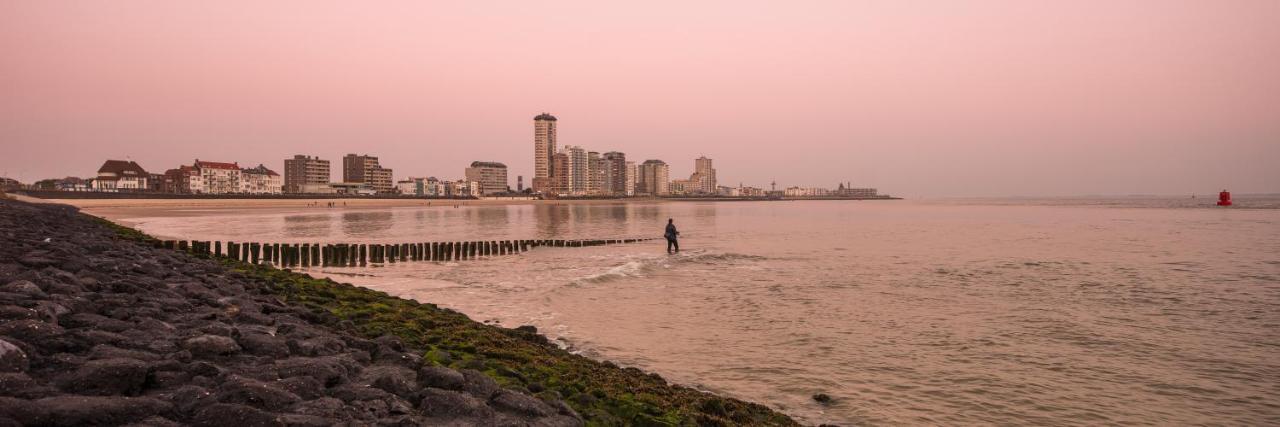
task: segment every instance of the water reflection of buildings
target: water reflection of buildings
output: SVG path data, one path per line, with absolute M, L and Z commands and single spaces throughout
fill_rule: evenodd
M 661 228 L 656 226 L 665 211 L 665 206 L 657 204 L 615 203 L 611 204 L 545 204 L 532 206 L 535 220 L 536 238 L 582 238 L 653 233 L 661 233 Z
M 289 215 L 284 217 L 284 224 L 283 231 L 286 238 L 296 239 L 313 238 L 326 238 L 330 236 L 333 218 L 329 213 L 319 214 Z
M 479 237 L 484 238 L 509 238 L 508 233 L 510 227 L 509 212 L 509 206 L 485 206 L 471 209 L 467 211 L 469 222 L 478 226 Z
M 358 212 L 343 212 L 341 219 L 342 230 L 345 236 L 350 237 L 377 237 L 384 232 L 390 230 L 394 227 L 394 216 L 392 211 L 360 211 Z

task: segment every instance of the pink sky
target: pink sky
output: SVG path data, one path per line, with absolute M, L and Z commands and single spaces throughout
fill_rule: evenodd
M 751 2 L 562 2 L 84 1 L 0 1 L 0 172 L 26 181 L 70 175 L 91 176 L 106 158 L 132 158 L 154 173 L 197 158 L 281 168 L 284 157 L 312 153 L 336 162 L 347 152 L 377 154 L 398 176 L 458 177 L 473 159 L 508 163 L 513 177 L 532 173 L 532 117 L 545 110 L 560 118 L 560 143 L 668 161 L 674 176 L 687 176 L 699 154 L 714 158 L 722 184 L 832 186 L 843 180 L 906 196 L 1055 195 L 1280 191 L 1280 1 L 915 1 Z

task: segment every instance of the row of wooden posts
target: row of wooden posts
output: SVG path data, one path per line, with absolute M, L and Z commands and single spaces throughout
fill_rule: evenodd
M 191 253 L 217 257 L 224 257 L 255 264 L 266 263 L 283 267 L 334 267 L 418 261 L 443 261 L 466 260 L 525 252 L 537 247 L 581 247 L 631 243 L 653 240 L 653 238 L 562 240 L 558 239 L 408 243 L 396 244 L 373 244 L 245 243 L 213 241 L 164 240 L 156 242 L 156 246 Z

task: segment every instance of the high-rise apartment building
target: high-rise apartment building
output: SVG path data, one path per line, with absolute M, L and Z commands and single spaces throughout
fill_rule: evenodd
M 553 156 L 557 153 L 556 146 L 556 126 L 557 118 L 545 112 L 534 118 L 534 174 L 532 182 L 533 192 L 546 192 L 552 184 L 552 178 L 555 174 Z
M 585 193 L 589 195 L 594 195 L 596 196 L 605 194 L 605 190 L 604 186 L 606 178 L 607 168 L 599 153 L 594 151 L 587 152 L 587 187 Z
M 694 194 L 715 194 L 717 190 L 716 172 L 712 165 L 712 159 L 702 156 L 695 160 L 695 171 L 691 176 L 689 180 L 691 185 L 686 189 L 687 193 Z
M 624 193 L 621 195 L 629 196 L 633 196 L 636 194 L 636 190 L 638 170 L 637 165 L 631 161 L 627 161 L 625 164 L 625 173 L 623 189 Z
M 565 183 L 562 192 L 570 195 L 579 196 L 587 194 L 589 181 L 589 158 L 586 150 L 581 147 L 567 145 L 562 147 L 559 154 L 563 154 L 567 157 L 564 165 L 553 164 L 554 176 Z
M 637 193 L 641 194 L 659 196 L 664 196 L 669 194 L 669 166 L 664 162 L 660 160 L 647 160 L 639 166 L 637 185 Z
M 395 189 L 392 177 L 392 169 L 382 168 L 376 156 L 349 154 L 343 157 L 343 182 L 350 183 L 364 183 L 371 189 L 380 193 L 389 193 Z
M 604 194 L 614 196 L 622 196 L 627 195 L 628 191 L 626 182 L 627 178 L 627 162 L 624 153 L 618 152 L 606 152 L 603 157 L 607 171 L 605 175 L 606 181 Z
M 330 180 L 330 162 L 316 157 L 301 155 L 296 155 L 291 159 L 285 159 L 283 191 L 287 193 L 315 193 L 327 191 Z
M 568 153 L 563 151 L 557 153 L 552 156 L 551 167 L 558 172 L 547 180 L 548 182 L 542 192 L 552 193 L 558 195 L 562 194 L 567 195 L 571 192 L 571 179 L 569 175 L 571 170 L 570 165 L 570 157 Z
M 507 179 L 507 165 L 496 162 L 488 162 L 476 161 L 471 163 L 470 167 L 465 169 L 465 175 L 466 181 L 480 182 L 479 195 L 484 195 L 508 192 L 509 190 Z

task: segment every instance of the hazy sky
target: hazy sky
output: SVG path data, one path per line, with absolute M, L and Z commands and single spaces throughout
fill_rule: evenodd
M 1239 192 L 1280 192 L 1280 0 L 1029 1 L 680 1 L 664 2 L 552 1 L 115 1 L 3 0 L 0 7 L 0 172 L 27 181 L 54 176 L 92 176 L 105 158 L 132 158 L 154 173 L 200 158 L 282 169 L 284 157 L 313 153 L 336 162 L 347 152 L 377 154 L 397 175 L 459 178 L 471 160 L 503 161 L 528 182 L 533 169 L 532 117 L 544 110 L 558 116 L 560 143 L 668 161 L 673 177 L 691 174 L 695 156 L 713 157 L 722 184 L 831 186 L 844 180 L 904 196 L 1048 195 Z

